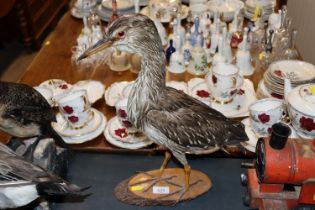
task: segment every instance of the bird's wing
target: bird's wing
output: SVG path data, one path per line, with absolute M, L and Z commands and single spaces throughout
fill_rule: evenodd
M 6 83 L 2 82 L 0 86 L 0 90 L 6 93 L 1 95 L 0 105 L 5 107 L 5 110 L 2 116 L 6 118 L 11 118 L 21 123 L 26 124 L 30 122 L 35 122 L 39 123 L 55 121 L 55 117 L 50 105 L 42 95 L 30 86 L 23 84 L 10 83 Z
M 233 144 L 247 139 L 244 127 L 240 122 L 230 120 L 222 114 L 193 98 L 179 91 L 169 89 L 166 93 L 162 95 L 161 99 L 155 107 L 155 109 L 150 110 L 145 117 L 146 123 L 162 133 L 168 139 L 179 145 L 191 147 L 207 148 L 207 147 L 216 145 L 223 146 L 221 145 Z
M 8 107 L 3 115 L 3 117 L 7 118 L 11 118 L 23 124 L 26 124 L 34 122 L 39 124 L 43 123 L 43 124 L 48 122 L 55 121 L 55 116 L 51 108 L 32 106 L 13 105 Z
M 27 161 L 26 160 L 19 156 L 6 146 L 5 145 L 0 143 L 0 185 L 7 184 L 18 184 L 22 182 L 26 182 L 27 183 L 40 180 L 45 181 L 45 179 L 48 179 L 52 177 L 51 174 L 48 173 L 40 167 L 37 166 Z

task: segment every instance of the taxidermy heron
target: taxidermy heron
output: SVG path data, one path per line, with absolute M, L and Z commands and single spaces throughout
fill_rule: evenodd
M 55 115 L 52 108 L 43 96 L 33 88 L 25 84 L 14 83 L 8 82 L 0 82 L 0 130 L 1 130 L 15 137 L 25 138 L 38 136 L 38 138 L 30 148 L 34 150 L 38 142 L 42 137 L 47 136 L 51 137 L 55 140 L 57 144 L 61 146 L 66 147 L 66 143 L 62 139 L 51 126 L 51 122 L 56 121 Z
M 6 146 L 0 143 L 0 209 L 15 208 L 23 206 L 28 204 L 41 196 L 86 196 L 81 193 L 84 189 L 69 183 L 57 176 L 47 171 L 42 168 L 31 163 L 19 156 Z
M 152 20 L 145 16 L 138 14 L 120 16 L 108 26 L 105 37 L 81 55 L 79 59 L 82 59 L 103 49 L 110 47 L 114 47 L 121 51 L 138 54 L 141 58 L 141 69 L 132 89 L 128 99 L 128 117 L 135 127 L 141 131 L 157 144 L 162 145 L 169 149 L 171 152 L 184 167 L 185 177 L 185 190 L 189 190 L 189 180 L 191 168 L 186 159 L 185 154 L 188 153 L 197 154 L 210 153 L 231 144 L 236 144 L 242 141 L 248 140 L 242 123 L 228 119 L 224 115 L 201 102 L 180 91 L 166 86 L 165 53 L 157 30 Z M 170 154 L 167 152 L 160 170 L 162 174 L 170 158 Z

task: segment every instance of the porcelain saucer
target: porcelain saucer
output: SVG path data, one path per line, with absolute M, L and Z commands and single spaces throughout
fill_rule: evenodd
M 250 123 L 250 118 L 245 118 L 242 122 L 245 126 L 245 131 L 249 139 L 249 141 L 240 143 L 243 147 L 252 152 L 255 152 L 256 145 L 259 138 L 264 136 L 260 136 L 255 132 Z M 289 138 L 298 138 L 298 136 L 297 134 L 291 125 L 288 126 L 291 128 L 291 136 L 290 134 Z
M 122 81 L 120 82 L 116 82 L 110 85 L 106 90 L 104 95 L 105 101 L 108 106 L 112 106 L 113 107 L 119 100 L 124 98 L 123 91 L 126 86 L 133 82 L 134 81 Z
M 133 81 L 128 84 L 123 88 L 122 93 L 123 97 L 126 98 L 128 97 L 133 86 L 134 82 Z
M 128 134 L 128 132 L 120 123 L 117 116 L 116 116 L 110 120 L 109 121 L 105 129 L 104 134 L 105 137 L 107 141 L 113 145 L 121 148 L 132 149 L 137 149 L 145 147 L 152 144 L 153 142 L 146 137 L 147 136 L 136 134 Z
M 189 7 L 185 5 L 182 5 L 181 8 L 181 19 L 184 19 L 188 17 L 189 13 Z M 151 19 L 153 18 L 148 15 L 150 15 L 149 12 L 149 7 L 147 7 L 149 6 L 145 7 L 142 9 L 141 9 L 140 13 L 143 15 L 145 15 L 151 18 Z M 171 21 L 170 19 L 161 19 L 160 21 L 163 23 L 167 23 Z
M 73 128 L 68 125 L 68 123 L 60 113 L 57 114 L 56 117 L 57 122 L 52 123 L 53 128 L 61 135 L 65 137 L 70 137 L 86 135 L 87 134 L 93 132 L 100 126 L 102 118 L 100 112 L 93 108 L 91 108 L 91 118 L 87 123 L 86 125 L 81 128 Z
M 50 89 L 46 87 L 42 87 L 38 86 L 33 88 L 40 93 L 47 101 L 51 106 L 54 106 L 53 93 L 54 92 Z
M 213 101 L 209 99 L 211 92 L 205 80 L 201 81 L 194 86 L 190 88 L 189 92 L 190 92 L 191 96 L 200 100 L 208 105 L 214 109 L 222 113 L 227 117 L 235 118 L 238 117 L 245 117 L 249 115 L 248 108 L 250 104 L 257 100 L 253 85 L 251 81 L 247 79 L 244 79 L 244 82 L 240 92 L 234 97 L 233 102 L 232 102 L 228 104 L 222 104 L 214 102 Z M 200 97 L 202 96 L 206 96 L 207 93 L 209 93 L 209 97 Z
M 103 113 L 100 112 L 96 110 L 95 112 L 101 117 L 100 124 L 94 131 L 80 136 L 76 136 L 68 137 L 62 136 L 63 139 L 66 143 L 71 144 L 78 144 L 93 140 L 94 139 L 100 135 L 104 130 L 107 124 L 107 120 Z
M 97 100 L 101 99 L 105 91 L 105 87 L 100 81 L 92 80 L 82 80 L 73 85 L 70 91 L 70 92 L 76 90 L 86 90 L 87 92 L 88 99 L 91 104 L 95 103 Z

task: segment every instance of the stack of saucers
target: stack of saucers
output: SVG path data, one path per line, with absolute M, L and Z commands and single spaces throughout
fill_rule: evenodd
M 103 21 L 108 21 L 112 14 L 112 1 L 110 0 L 103 0 L 101 4 L 97 7 L 97 13 Z M 118 15 L 130 14 L 135 12 L 134 8 L 134 4 L 133 0 L 117 0 L 117 11 Z
M 245 4 L 245 8 L 244 15 L 249 19 L 250 19 L 254 16 L 256 8 L 257 7 L 259 7 L 261 10 L 261 16 L 263 19 L 264 20 L 268 20 L 270 14 L 272 14 L 274 10 L 275 5 L 275 1 L 273 0 L 246 0 Z
M 285 98 L 284 97 L 284 77 L 287 77 L 290 81 L 293 88 L 300 85 L 313 82 L 315 81 L 315 66 L 309 63 L 301 61 L 295 60 L 281 60 L 283 61 L 278 61 L 271 64 L 267 70 L 264 75 L 263 81 L 259 85 L 259 92 L 264 93 L 268 96 L 269 93 L 273 97 L 281 99 Z

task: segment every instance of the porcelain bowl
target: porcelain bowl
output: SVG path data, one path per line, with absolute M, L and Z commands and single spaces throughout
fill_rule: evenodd
M 314 112 L 314 116 L 312 116 L 305 114 L 301 112 L 296 109 L 289 103 L 288 106 L 288 110 L 292 125 L 296 131 L 299 136 L 306 139 L 314 139 L 315 137 L 315 114 Z

